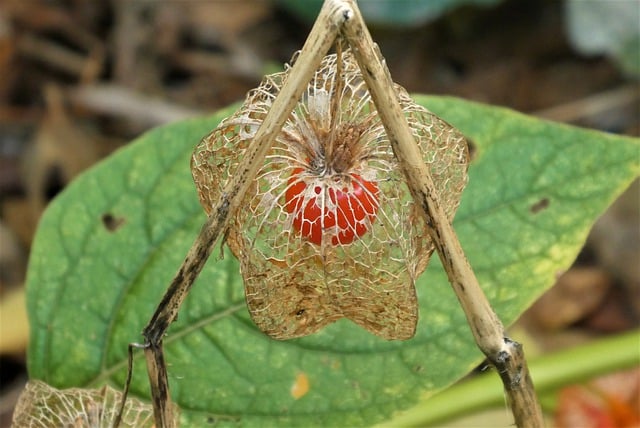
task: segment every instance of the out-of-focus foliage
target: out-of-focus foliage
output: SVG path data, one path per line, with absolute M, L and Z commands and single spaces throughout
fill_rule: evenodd
M 604 54 L 612 57 L 623 71 L 632 75 L 640 76 L 640 3 L 636 0 L 566 0 L 566 27 L 569 39 L 575 49 L 586 55 L 595 55 Z
M 446 12 L 458 6 L 467 5 L 475 5 L 490 6 L 498 3 L 502 0 L 431 0 L 427 1 L 405 0 L 361 0 L 358 4 L 365 19 L 370 25 L 399 26 L 417 26 L 434 20 Z M 295 0 L 278 0 L 284 7 L 308 22 L 314 21 L 324 0 L 309 0 L 305 1 Z

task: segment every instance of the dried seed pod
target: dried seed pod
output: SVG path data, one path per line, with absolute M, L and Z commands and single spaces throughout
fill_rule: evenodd
M 347 49 L 341 56 L 327 55 L 272 146 L 240 208 L 231 220 L 227 243 L 240 262 L 248 307 L 253 320 L 262 331 L 277 339 L 305 336 L 343 317 L 386 339 L 407 339 L 414 335 L 418 316 L 415 280 L 423 272 L 434 249 L 423 216 L 414 204 L 408 187 L 356 61 Z M 267 76 L 258 88 L 249 93 L 243 106 L 232 116 L 226 119 L 196 147 L 192 160 L 192 171 L 202 205 L 209 214 L 224 185 L 237 171 L 238 165 L 289 73 L 288 69 L 284 72 Z M 401 105 L 435 183 L 441 203 L 451 220 L 467 180 L 468 154 L 465 138 L 451 126 L 411 100 L 404 88 L 395 85 Z
M 70 388 L 61 390 L 54 388 L 39 380 L 30 380 L 26 385 L 16 405 L 11 427 L 49 428 L 54 427 L 85 428 L 112 427 L 115 422 L 122 396 L 121 392 L 107 386 L 97 389 Z M 120 427 L 154 427 L 153 412 L 151 405 L 130 397 L 125 405 Z M 174 407 L 176 422 L 179 414 L 178 409 Z

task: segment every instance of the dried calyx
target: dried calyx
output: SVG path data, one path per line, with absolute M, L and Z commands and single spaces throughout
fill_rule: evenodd
M 387 339 L 404 339 L 413 336 L 417 320 L 417 301 L 414 287 L 415 279 L 425 269 L 433 248 L 423 219 L 415 205 L 358 66 L 350 51 L 346 50 L 340 55 L 327 55 L 277 137 L 231 225 L 227 242 L 240 261 L 250 313 L 259 328 L 274 338 L 289 338 L 307 335 L 342 317 L 348 318 L 370 331 Z M 250 93 L 242 107 L 201 142 L 193 154 L 192 170 L 202 204 L 208 212 L 219 197 L 224 183 L 237 173 L 238 164 L 287 77 L 288 71 L 265 77 L 259 88 Z M 452 219 L 466 181 L 468 156 L 465 138 L 448 124 L 412 101 L 404 89 L 396 85 L 395 89 L 409 125 L 431 174 L 447 215 Z
M 331 147 L 331 152 L 327 154 L 326 164 L 328 171 L 339 174 L 348 172 L 353 167 L 356 162 L 366 160 L 363 158 L 364 146 L 360 141 L 366 130 L 365 124 L 360 123 L 346 123 L 339 126 L 331 141 L 328 142 L 328 146 Z

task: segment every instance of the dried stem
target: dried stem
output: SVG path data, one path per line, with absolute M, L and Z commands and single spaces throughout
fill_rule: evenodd
M 183 106 L 155 97 L 146 95 L 121 85 L 113 84 L 96 84 L 92 85 L 84 85 L 68 92 L 70 103 L 103 114 L 129 119 L 143 127 L 157 126 L 171 122 L 204 115 L 206 111 Z
M 25 35 L 18 41 L 18 48 L 22 54 L 36 59 L 63 71 L 75 76 L 83 76 L 90 64 L 90 59 L 69 49 L 45 39 L 29 35 Z
M 214 207 L 150 321 L 143 331 L 145 354 L 151 387 L 154 417 L 159 428 L 173 427 L 176 420 L 171 403 L 165 362 L 162 350 L 162 339 L 169 326 L 176 318 L 179 310 L 193 283 L 201 271 L 218 239 L 226 229 L 229 219 L 240 205 L 243 196 L 251 184 L 266 154 L 325 55 L 335 40 L 338 31 L 342 24 L 349 16 L 337 2 L 327 2 L 323 7 L 317 20 L 288 78 L 256 134 L 252 143 L 232 180 L 226 184 L 221 198 Z
M 640 91 L 638 91 L 638 84 L 635 82 L 596 94 L 595 94 L 576 100 L 534 112 L 533 115 L 543 118 L 561 122 L 569 123 L 581 119 L 597 117 L 605 112 L 615 109 L 621 108 L 627 105 L 632 105 L 640 100 Z
M 336 40 L 336 53 L 337 57 L 336 62 L 335 85 L 333 88 L 333 95 L 331 98 L 331 114 L 330 135 L 325 155 L 326 159 L 332 159 L 336 135 L 336 130 L 339 125 L 338 121 L 340 116 L 339 111 L 340 107 L 341 94 L 344 85 L 343 78 L 343 41 L 339 36 Z
M 501 377 L 518 427 L 543 427 L 543 419 L 521 346 L 505 336 L 504 328 L 488 302 L 465 256 L 458 239 L 439 202 L 433 181 L 422 159 L 393 89 L 393 83 L 388 70 L 378 55 L 377 49 L 354 2 L 350 0 L 343 0 L 354 10 L 353 17 L 344 24 L 343 33 L 355 55 L 395 153 L 402 167 L 415 201 L 422 209 L 435 245 L 453 288 L 464 311 L 478 346 L 496 368 Z

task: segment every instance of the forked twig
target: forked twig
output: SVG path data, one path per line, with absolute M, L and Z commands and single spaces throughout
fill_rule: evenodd
M 359 65 L 394 152 L 401 165 L 414 199 L 425 215 L 430 234 L 466 316 L 478 346 L 498 370 L 503 381 L 516 422 L 519 427 L 542 427 L 542 418 L 521 346 L 505 336 L 503 327 L 487 301 L 464 254 L 454 231 L 439 203 L 433 181 L 419 151 L 397 98 L 389 72 L 379 55 L 354 0 L 326 0 L 313 28 L 287 79 L 255 136 L 235 174 L 225 188 L 154 314 L 142 333 L 145 339 L 144 348 L 151 388 L 156 425 L 163 428 L 175 426 L 176 418 L 171 403 L 162 343 L 164 334 L 175 319 L 182 303 L 220 236 L 225 233 L 229 220 L 235 212 L 263 162 L 266 154 L 319 65 L 340 32 L 350 46 Z

